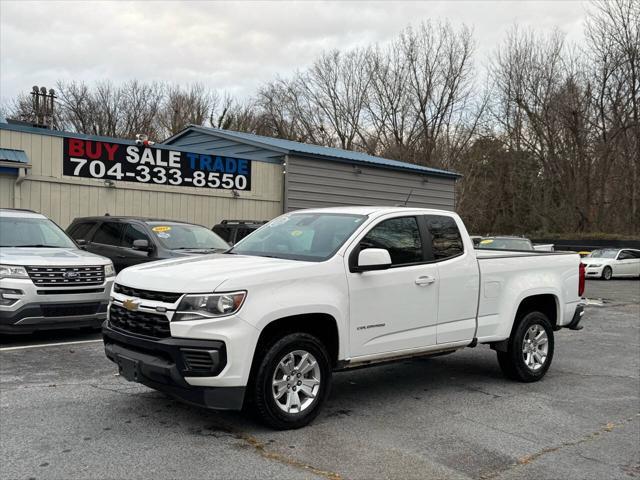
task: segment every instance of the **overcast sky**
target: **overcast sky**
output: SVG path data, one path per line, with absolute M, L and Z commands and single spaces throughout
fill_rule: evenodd
M 323 50 L 386 42 L 407 26 L 428 19 L 448 19 L 455 25 L 465 23 L 473 28 L 477 49 L 476 62 L 482 65 L 513 24 L 533 27 L 544 32 L 558 27 L 572 41 L 581 42 L 586 5 L 583 1 L 443 2 L 222 2 L 204 1 L 176 2 L 22 1 L 0 0 L 0 98 L 3 103 L 20 92 L 28 92 L 33 84 L 53 87 L 58 79 L 91 81 L 109 79 L 118 82 L 129 79 L 158 80 L 183 83 L 198 82 L 239 95 L 249 95 L 263 82 L 306 66 Z

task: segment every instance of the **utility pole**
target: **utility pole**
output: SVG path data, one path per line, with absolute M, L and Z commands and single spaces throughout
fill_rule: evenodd
M 33 115 L 34 115 L 33 121 L 37 127 L 49 129 L 53 129 L 54 117 L 55 97 L 55 92 L 52 88 L 47 91 L 46 87 L 33 86 L 31 94 L 32 98 Z

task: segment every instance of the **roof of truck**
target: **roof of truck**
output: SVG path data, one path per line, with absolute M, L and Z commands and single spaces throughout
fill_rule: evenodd
M 449 215 L 454 213 L 450 211 L 407 206 L 346 206 L 342 207 L 315 208 L 295 211 L 288 213 L 309 212 L 340 213 L 345 214 L 370 215 L 375 213 L 380 214 L 403 212 L 403 211 L 410 212 L 420 211 L 426 214 L 445 214 Z

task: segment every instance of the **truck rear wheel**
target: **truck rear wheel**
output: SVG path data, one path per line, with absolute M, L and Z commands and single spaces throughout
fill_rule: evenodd
M 504 375 L 508 378 L 524 382 L 532 382 L 537 381 L 544 377 L 552 362 L 554 350 L 554 342 L 553 329 L 549 320 L 545 314 L 537 311 L 526 313 L 520 320 L 508 341 L 507 351 L 497 351 L 498 361 Z
M 252 403 L 260 419 L 268 426 L 278 429 L 293 429 L 302 427 L 310 423 L 318 414 L 329 392 L 331 380 L 331 368 L 326 348 L 316 337 L 305 333 L 291 333 L 274 342 L 264 351 L 254 379 Z

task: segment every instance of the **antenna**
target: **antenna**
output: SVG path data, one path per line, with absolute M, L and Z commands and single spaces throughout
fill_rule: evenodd
M 413 190 L 414 189 L 410 189 L 409 193 L 405 201 L 403 206 L 407 206 L 407 204 L 412 194 Z

